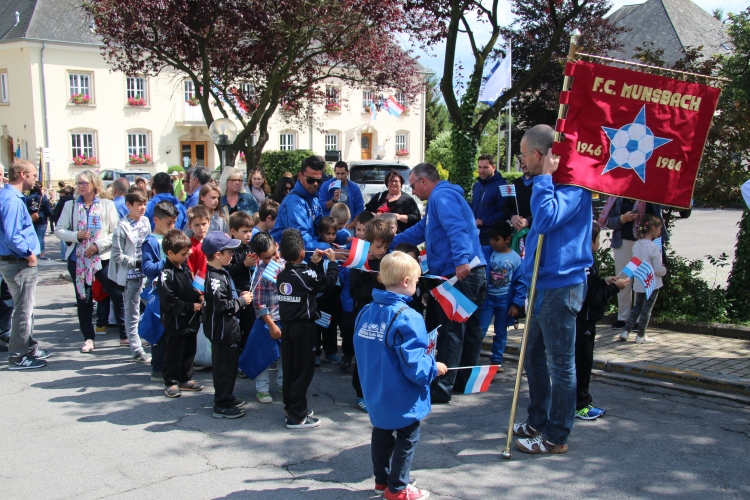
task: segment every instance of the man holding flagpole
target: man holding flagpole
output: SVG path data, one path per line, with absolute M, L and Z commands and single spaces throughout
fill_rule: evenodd
M 531 206 L 534 222 L 526 241 L 526 253 L 523 263 L 523 274 L 528 281 L 532 276 L 539 235 L 545 235 L 537 275 L 535 302 L 528 328 L 528 342 L 524 367 L 528 378 L 530 402 L 527 422 L 514 424 L 513 432 L 517 436 L 516 447 L 522 452 L 535 454 L 564 453 L 568 450 L 567 441 L 574 422 L 576 405 L 575 347 L 576 315 L 580 311 L 586 292 L 586 269 L 593 264 L 590 237 L 592 229 L 592 199 L 590 191 L 574 186 L 555 185 L 551 176 L 557 169 L 559 161 L 552 154 L 555 130 L 548 125 L 537 125 L 526 132 L 521 141 L 521 152 L 533 181 Z

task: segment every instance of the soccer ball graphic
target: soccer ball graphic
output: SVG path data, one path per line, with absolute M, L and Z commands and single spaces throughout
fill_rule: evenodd
M 602 127 L 610 140 L 610 158 L 602 173 L 602 175 L 616 168 L 632 169 L 640 179 L 645 182 L 645 171 L 646 163 L 655 149 L 671 141 L 671 140 L 656 137 L 645 123 L 645 106 L 643 106 L 633 122 L 618 129 Z

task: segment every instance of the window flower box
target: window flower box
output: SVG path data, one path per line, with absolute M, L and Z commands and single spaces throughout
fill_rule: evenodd
M 365 105 L 363 108 L 362 114 L 363 113 L 367 113 L 367 114 L 371 113 L 371 106 L 373 105 Z
M 135 98 L 131 97 L 127 99 L 128 103 L 128 106 L 135 107 L 141 107 L 146 106 L 146 101 L 144 98 L 140 97 Z
M 294 113 L 298 111 L 299 107 L 300 106 L 296 103 L 290 102 L 282 102 L 281 107 L 282 111 L 286 113 Z
M 77 156 L 72 159 L 73 164 L 77 166 L 92 165 L 97 165 L 98 161 L 96 157 L 91 157 Z
M 79 94 L 75 94 L 70 97 L 70 103 L 77 105 L 86 105 L 90 104 L 91 100 L 91 99 L 89 95 Z
M 197 97 L 193 97 L 188 99 L 185 101 L 189 106 L 195 107 L 199 106 L 200 102 L 200 101 Z
M 396 151 L 395 156 L 400 157 L 405 157 L 409 156 L 410 153 L 409 153 L 408 149 L 401 149 Z
M 326 111 L 329 112 L 339 112 L 341 111 L 341 107 L 339 103 L 333 102 L 328 102 L 325 107 Z
M 137 155 L 129 155 L 129 164 L 153 164 L 153 159 L 149 155 L 145 154 L 141 154 Z

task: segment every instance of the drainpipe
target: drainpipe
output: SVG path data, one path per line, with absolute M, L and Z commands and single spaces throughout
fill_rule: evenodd
M 46 148 L 49 148 L 49 141 L 48 122 L 47 111 L 46 92 L 44 64 L 44 51 L 47 45 L 42 41 L 42 48 L 40 52 L 41 66 L 40 64 L 41 72 L 42 105 L 44 133 L 44 144 Z M 50 174 L 51 176 L 49 162 L 45 162 L 45 172 L 48 183 L 51 183 Z

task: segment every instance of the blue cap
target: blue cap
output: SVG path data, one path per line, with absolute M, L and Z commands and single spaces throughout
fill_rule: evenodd
M 224 233 L 220 231 L 214 231 L 208 233 L 204 238 L 201 247 L 204 254 L 208 255 L 212 255 L 227 249 L 237 248 L 241 244 L 241 240 L 232 239 Z

